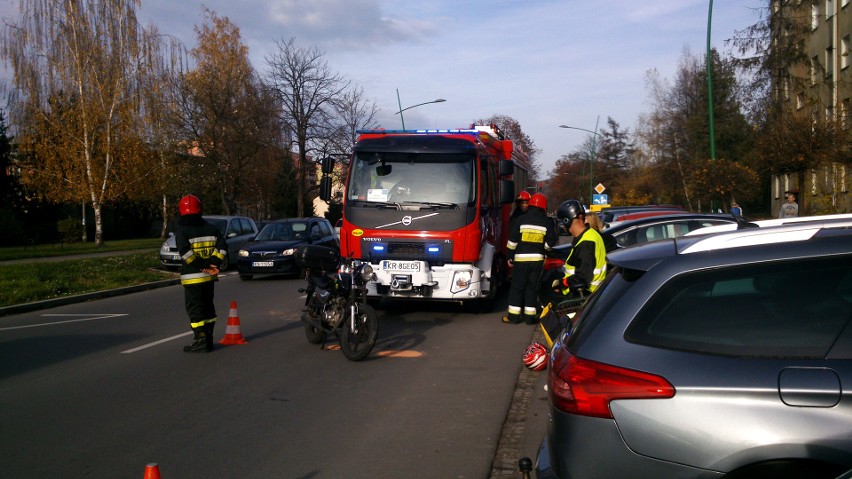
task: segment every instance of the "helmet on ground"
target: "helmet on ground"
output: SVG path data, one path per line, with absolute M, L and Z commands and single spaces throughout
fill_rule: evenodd
M 194 195 L 186 195 L 180 199 L 179 204 L 179 212 L 181 216 L 193 214 L 201 214 L 201 202 L 199 198 Z
M 578 200 L 565 200 L 559 207 L 557 211 L 557 216 L 563 224 L 567 224 L 575 219 L 585 215 L 585 211 L 583 206 Z
M 546 198 L 543 194 L 539 193 L 535 193 L 531 198 L 529 202 L 529 206 L 536 207 L 546 210 L 547 208 L 547 203 Z
M 541 371 L 546 369 L 548 357 L 548 351 L 546 347 L 539 342 L 534 342 L 528 346 L 524 353 L 523 360 L 524 365 L 529 369 L 535 371 Z
M 530 201 L 531 197 L 530 193 L 526 191 L 521 191 L 516 198 L 516 201 Z

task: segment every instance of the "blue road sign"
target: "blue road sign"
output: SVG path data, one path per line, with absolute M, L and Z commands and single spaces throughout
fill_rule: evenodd
M 598 205 L 603 205 L 608 204 L 608 195 L 606 194 L 594 194 L 593 197 L 593 204 Z

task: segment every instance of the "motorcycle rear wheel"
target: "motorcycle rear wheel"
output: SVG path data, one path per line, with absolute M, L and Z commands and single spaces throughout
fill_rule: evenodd
M 358 314 L 356 318 L 355 331 L 350 327 L 350 321 L 348 316 L 337 331 L 337 334 L 343 354 L 350 360 L 355 361 L 359 361 L 364 359 L 368 356 L 375 345 L 377 339 L 378 321 L 377 315 L 375 309 L 368 305 L 362 303 L 358 305 Z
M 304 324 L 305 332 L 308 342 L 312 344 L 319 344 L 325 340 L 326 336 L 326 332 L 321 329 L 314 326 L 303 320 Z M 303 313 L 304 316 L 308 313 Z

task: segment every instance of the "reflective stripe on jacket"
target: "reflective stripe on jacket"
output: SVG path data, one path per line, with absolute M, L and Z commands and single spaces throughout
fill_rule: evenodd
M 181 284 L 185 285 L 196 284 L 216 280 L 218 276 L 209 274 L 203 271 L 213 265 L 218 267 L 224 259 L 227 252 L 227 245 L 216 227 L 202 220 L 191 224 L 183 224 L 176 233 L 176 243 L 182 262 L 180 273 Z

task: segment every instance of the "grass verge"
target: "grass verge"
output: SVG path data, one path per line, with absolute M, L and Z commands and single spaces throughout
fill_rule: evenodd
M 0 265 L 0 307 L 10 306 L 66 296 L 101 291 L 121 287 L 132 286 L 177 277 L 176 273 L 154 269 L 159 266 L 158 252 L 155 248 L 150 253 L 114 256 L 56 262 L 16 264 Z

